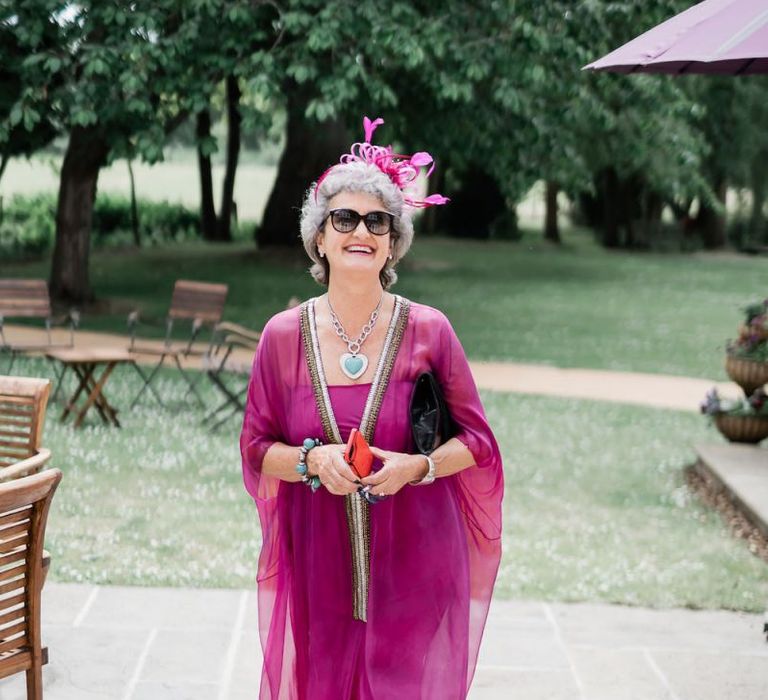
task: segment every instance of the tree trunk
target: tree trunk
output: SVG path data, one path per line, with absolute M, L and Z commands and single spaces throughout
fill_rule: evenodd
M 602 188 L 603 210 L 602 223 L 603 233 L 602 242 L 605 247 L 612 248 L 616 248 L 620 246 L 620 222 L 619 203 L 620 189 L 618 176 L 614 168 L 610 167 L 602 173 Z
M 447 158 L 441 158 L 440 166 L 429 179 L 428 184 L 428 190 L 429 194 L 442 193 L 445 188 L 445 173 L 448 167 Z M 435 234 L 437 230 L 437 211 L 441 207 L 434 206 L 424 209 L 419 219 L 420 224 L 419 230 L 426 234 Z
M 228 127 L 227 150 L 226 168 L 223 182 L 220 212 L 217 229 L 217 241 L 232 241 L 231 227 L 233 212 L 233 199 L 235 178 L 241 143 L 241 124 L 242 118 L 239 107 L 241 93 L 236 76 L 230 75 L 226 80 Z
M 646 188 L 642 197 L 642 225 L 643 245 L 649 247 L 652 243 L 660 237 L 662 228 L 662 218 L 664 202 L 661 196 L 653 190 Z
M 200 145 L 200 140 L 210 136 L 211 123 L 209 109 L 203 109 L 196 116 L 196 135 L 198 140 L 197 151 L 201 188 L 201 218 L 200 222 L 201 232 L 204 240 L 215 240 L 217 235 L 217 227 L 215 207 L 213 192 L 211 159 L 209 155 L 204 154 Z
M 697 225 L 704 247 L 708 249 L 720 248 L 726 246 L 726 229 L 725 214 L 718 213 L 715 208 L 702 201 L 700 205 L 697 220 Z M 727 185 L 724 179 L 720 179 L 713 185 L 718 200 L 721 204 L 724 212 L 726 199 Z
M 299 213 L 305 193 L 312 182 L 316 181 L 328 167 L 339 162 L 339 157 L 350 148 L 350 139 L 342 120 L 330 120 L 320 123 L 310 121 L 304 116 L 308 100 L 294 88 L 288 91 L 288 114 L 286 130 L 286 144 L 280 160 L 276 180 L 265 209 L 261 225 L 256 232 L 259 246 L 300 246 L 299 227 Z
M 5 171 L 10 158 L 7 152 L 4 152 L 0 161 L 0 180 L 2 180 L 3 175 Z
M 547 180 L 545 188 L 545 201 L 546 209 L 545 216 L 544 239 L 557 244 L 561 243 L 558 221 L 558 205 L 557 201 L 559 190 L 558 184 L 552 181 Z
M 766 196 L 768 193 L 768 179 L 764 170 L 763 164 L 768 153 L 764 153 L 762 158 L 754 160 L 751 170 L 752 200 L 752 206 L 750 218 L 750 238 L 755 242 L 762 243 L 765 218 L 763 212 Z
M 75 126 L 72 130 L 61 170 L 56 219 L 56 234 L 50 279 L 50 292 L 55 299 L 68 302 L 81 303 L 89 301 L 93 298 L 89 282 L 89 256 L 92 219 L 99 170 L 106 162 L 109 147 L 103 136 L 96 128 Z
M 132 165 L 132 161 L 128 158 L 127 163 L 129 175 L 131 208 L 131 223 L 135 247 L 141 247 L 141 241 L 138 210 L 135 186 L 135 179 Z
M 459 175 L 460 185 L 451 192 L 451 204 L 446 207 L 435 207 L 435 221 L 438 229 L 450 236 L 485 240 L 491 238 L 494 222 L 507 212 L 506 202 L 495 177 L 489 174 L 483 164 L 470 163 L 466 169 Z

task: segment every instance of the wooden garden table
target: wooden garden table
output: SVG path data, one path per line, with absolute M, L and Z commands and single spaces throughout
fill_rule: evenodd
M 116 409 L 109 403 L 104 393 L 104 388 L 114 368 L 119 364 L 134 363 L 134 359 L 127 350 L 107 348 L 91 347 L 87 348 L 72 348 L 48 351 L 45 357 L 60 362 L 63 366 L 62 379 L 67 369 L 72 369 L 79 379 L 78 387 L 65 406 L 60 420 L 64 422 L 70 413 L 76 413 L 74 427 L 80 427 L 88 410 L 95 405 L 104 423 L 120 427 Z M 78 407 L 78 400 L 82 394 L 86 395 L 85 403 Z

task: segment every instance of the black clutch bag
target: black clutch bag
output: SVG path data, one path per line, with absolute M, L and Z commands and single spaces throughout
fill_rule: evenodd
M 414 442 L 419 453 L 427 455 L 455 434 L 455 429 L 440 384 L 431 372 L 424 372 L 417 378 L 410 401 L 409 414 Z

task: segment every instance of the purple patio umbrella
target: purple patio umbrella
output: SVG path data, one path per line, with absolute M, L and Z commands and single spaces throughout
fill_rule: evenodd
M 584 68 L 589 70 L 628 73 L 640 72 L 677 74 L 696 73 L 741 75 L 746 74 L 768 73 L 768 0 L 705 0 L 653 28 Z

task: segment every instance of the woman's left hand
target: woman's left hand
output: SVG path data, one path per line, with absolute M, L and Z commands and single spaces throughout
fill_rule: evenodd
M 371 446 L 370 448 L 373 455 L 382 461 L 383 465 L 381 469 L 360 480 L 363 484 L 370 487 L 369 492 L 375 496 L 389 496 L 393 495 L 410 482 L 422 478 L 426 472 L 428 465 L 423 455 L 412 455 L 384 450 Z

